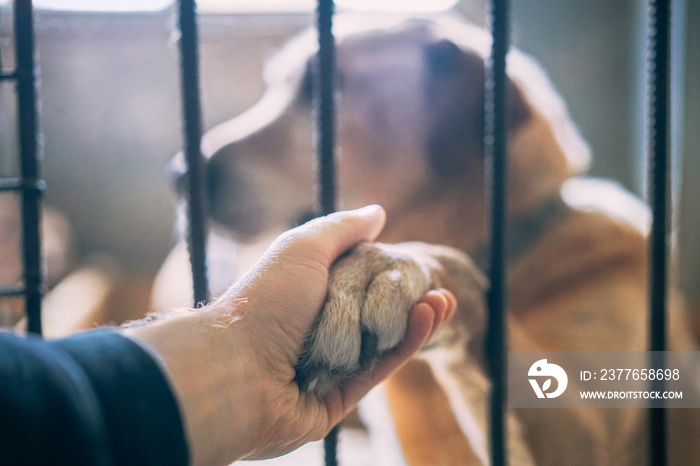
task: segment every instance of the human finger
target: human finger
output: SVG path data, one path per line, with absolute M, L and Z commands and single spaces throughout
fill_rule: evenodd
M 455 314 L 457 306 L 457 302 L 455 296 L 448 290 L 441 288 L 442 289 L 431 290 L 426 293 L 418 303 L 426 303 L 432 307 L 436 314 L 433 327 L 428 338 L 432 337 L 440 326 L 445 322 L 449 321 Z
M 385 225 L 386 213 L 380 205 L 370 205 L 356 210 L 338 212 L 312 220 L 281 235 L 273 245 L 272 249 L 288 248 L 294 249 L 294 253 L 301 257 L 305 257 L 309 254 L 318 259 L 323 267 L 328 268 L 343 253 L 356 244 L 363 241 L 374 241 Z

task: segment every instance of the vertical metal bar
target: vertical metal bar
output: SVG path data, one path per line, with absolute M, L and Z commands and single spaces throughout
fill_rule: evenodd
M 313 104 L 316 121 L 316 128 L 315 141 L 317 156 L 317 170 L 318 176 L 316 202 L 316 211 L 321 215 L 326 215 L 336 210 L 335 129 L 335 83 L 336 59 L 335 42 L 332 30 L 332 24 L 334 12 L 334 0 L 318 0 L 316 14 L 319 47 L 314 66 Z M 325 466 L 335 466 L 339 463 L 337 459 L 338 425 L 329 432 L 324 441 Z
M 40 235 L 42 181 L 39 177 L 39 167 L 37 147 L 37 106 L 34 47 L 33 9 L 31 0 L 14 0 L 14 11 L 15 44 L 17 65 L 15 74 L 17 82 L 19 141 L 21 162 L 22 224 L 25 305 L 27 317 L 27 331 L 41 335 L 41 300 L 44 292 L 42 274 Z
M 649 4 L 648 83 L 649 172 L 648 177 L 648 197 L 653 214 L 649 245 L 649 303 L 650 345 L 653 367 L 664 364 L 662 353 L 666 348 L 666 314 L 668 241 L 670 232 L 668 228 L 669 176 L 669 159 L 670 59 L 670 0 L 651 0 Z M 650 464 L 657 466 L 666 464 L 667 455 L 666 434 L 666 413 L 664 408 L 656 406 L 649 411 Z M 653 385 L 653 390 L 663 390 L 657 385 Z
M 507 462 L 505 420 L 506 375 L 506 358 L 507 350 L 505 321 L 506 301 L 506 244 L 505 240 L 506 224 L 507 148 L 506 93 L 507 89 L 506 58 L 509 46 L 509 0 L 491 0 L 488 20 L 493 40 L 491 54 L 486 67 L 485 94 L 485 132 L 487 199 L 489 204 L 491 241 L 489 271 L 490 287 L 487 297 L 489 312 L 485 351 L 492 381 L 490 404 L 490 449 L 493 466 L 505 466 Z
M 334 0 L 319 0 L 317 6 L 317 22 L 319 49 L 315 62 L 314 85 L 314 107 L 316 115 L 316 140 L 318 179 L 317 208 L 320 215 L 326 215 L 336 210 L 335 153 L 335 101 L 334 101 L 336 58 L 335 43 L 332 31 L 332 23 L 334 11 Z
M 201 112 L 199 91 L 198 40 L 196 16 L 196 8 L 194 0 L 179 0 L 179 11 L 181 77 L 184 129 L 185 157 L 187 164 L 188 197 L 187 201 L 188 229 L 187 235 L 193 284 L 194 307 L 202 306 L 208 300 L 208 288 L 206 262 L 205 200 L 203 194 L 203 167 L 201 149 Z

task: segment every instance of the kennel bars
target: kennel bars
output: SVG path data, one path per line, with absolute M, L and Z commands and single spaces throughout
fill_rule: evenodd
M 486 126 L 491 129 L 485 139 L 493 161 L 489 164 L 491 224 L 493 234 L 489 275 L 492 287 L 489 295 L 490 317 L 487 348 L 490 355 L 490 370 L 494 380 L 492 403 L 491 452 L 494 465 L 507 465 L 506 444 L 503 416 L 505 409 L 504 388 L 503 362 L 506 349 L 503 313 L 505 306 L 505 217 L 506 141 L 505 106 L 505 58 L 508 47 L 508 0 L 492 0 L 490 12 L 493 44 L 487 88 Z M 41 195 L 45 185 L 39 176 L 32 4 L 31 0 L 14 0 L 13 16 L 15 33 L 16 69 L 12 71 L 1 70 L 0 81 L 14 80 L 17 86 L 19 143 L 21 163 L 21 177 L 0 179 L 0 191 L 20 192 L 22 201 L 23 284 L 0 289 L 0 297 L 25 295 L 28 331 L 41 334 L 41 298 L 43 294 L 40 236 L 40 218 Z M 666 0 L 650 0 L 649 15 L 648 93 L 649 157 L 648 193 L 653 215 L 649 249 L 650 350 L 663 351 L 666 347 L 666 283 L 667 275 L 669 179 L 668 159 L 669 139 L 669 82 L 670 2 Z M 204 245 L 205 206 L 201 180 L 201 114 L 198 91 L 196 10 L 193 0 L 180 0 L 180 32 L 183 111 L 190 190 L 188 202 L 190 229 L 190 243 L 195 305 L 206 301 L 207 293 Z M 333 0 L 318 0 L 318 24 L 319 32 L 317 136 L 319 182 L 319 213 L 328 213 L 335 209 L 333 75 L 334 63 L 334 41 L 331 29 L 333 10 Z M 650 409 L 650 461 L 654 466 L 666 463 L 665 409 Z M 326 460 L 328 465 L 337 463 L 333 437 L 327 444 Z
M 493 42 L 486 70 L 484 115 L 485 129 L 487 200 L 491 231 L 490 257 L 488 275 L 491 284 L 487 297 L 489 316 L 485 346 L 488 367 L 492 380 L 490 407 L 490 451 L 493 466 L 504 466 L 508 464 L 505 426 L 507 341 L 505 320 L 506 302 L 506 237 L 507 137 L 507 89 L 506 58 L 509 46 L 509 0 L 490 0 L 489 23 Z M 649 174 L 648 188 L 653 217 L 650 238 L 649 318 L 650 322 L 649 350 L 659 352 L 666 350 L 666 298 L 668 232 L 667 211 L 670 171 L 668 166 L 669 136 L 670 10 L 670 0 L 650 0 L 649 13 L 648 99 L 649 103 L 648 115 L 650 131 Z M 332 64 L 335 56 L 331 29 L 333 10 L 333 1 L 318 0 L 318 23 L 319 48 L 314 95 L 317 101 L 318 160 L 319 200 L 330 208 L 321 212 L 328 213 L 334 209 L 335 201 L 334 167 L 333 82 Z M 665 409 L 650 409 L 650 465 L 666 465 L 666 436 Z M 325 441 L 326 466 L 337 465 L 337 427 Z
M 0 69 L 0 82 L 8 80 L 15 82 L 17 95 L 17 110 L 20 174 L 20 178 L 5 178 L 0 180 L 0 192 L 19 192 L 21 201 L 21 211 L 22 261 L 23 267 L 21 284 L 0 288 L 0 297 L 24 296 L 27 325 L 27 331 L 40 335 L 42 331 L 41 316 L 41 303 L 44 292 L 40 237 L 41 219 L 41 200 L 45 185 L 39 174 L 39 159 L 37 137 L 37 116 L 36 71 L 34 53 L 34 38 L 33 9 L 31 0 L 13 0 L 13 21 L 16 64 L 14 70 Z

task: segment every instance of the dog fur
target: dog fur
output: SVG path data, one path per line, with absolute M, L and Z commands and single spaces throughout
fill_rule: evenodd
M 390 430 L 400 444 L 402 459 L 408 464 L 488 464 L 487 432 L 489 380 L 484 369 L 482 349 L 486 313 L 483 298 L 486 282 L 471 259 L 483 256 L 488 243 L 483 144 L 484 60 L 491 44 L 486 32 L 452 18 L 378 23 L 336 20 L 338 101 L 337 139 L 340 147 L 338 177 L 340 208 L 354 208 L 375 202 L 387 209 L 387 224 L 378 244 L 360 244 L 333 267 L 327 303 L 299 363 L 300 380 L 308 389 L 320 392 L 339 378 L 361 371 L 372 359 L 402 340 L 408 309 L 428 289 L 441 285 L 456 293 L 460 307 L 453 323 L 435 337 L 421 359 L 413 360 L 385 383 L 382 392 L 392 419 L 369 428 L 373 431 Z M 612 183 L 578 178 L 588 165 L 588 150 L 569 117 L 565 106 L 536 62 L 515 50 L 508 57 L 509 89 L 509 143 L 508 218 L 514 233 L 508 272 L 508 331 L 511 350 L 590 351 L 640 351 L 646 349 L 647 211 L 641 203 Z M 291 41 L 266 68 L 267 92 L 255 107 L 206 133 L 202 145 L 208 173 L 209 210 L 218 230 L 244 244 L 287 228 L 312 207 L 313 163 L 310 69 L 316 40 L 310 31 Z M 510 464 L 579 465 L 646 464 L 646 413 L 636 409 L 519 409 L 508 413 Z M 670 410 L 671 463 L 691 464 L 700 457 L 694 438 L 700 430 L 692 410 Z M 676 294 L 672 294 L 670 312 L 670 350 L 696 349 Z

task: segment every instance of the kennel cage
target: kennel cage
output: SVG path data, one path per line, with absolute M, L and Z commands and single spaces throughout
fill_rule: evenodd
M 508 464 L 504 423 L 505 401 L 505 357 L 507 350 L 505 338 L 506 278 L 505 260 L 506 256 L 505 191 L 507 173 L 505 96 L 506 88 L 505 60 L 509 45 L 509 0 L 491 0 L 489 14 L 493 43 L 487 72 L 485 120 L 486 124 L 487 171 L 491 233 L 489 276 L 491 283 L 488 299 L 490 317 L 486 344 L 493 387 L 491 402 L 490 447 L 494 466 Z M 13 15 L 16 68 L 10 71 L 2 69 L 0 81 L 15 81 L 17 90 L 18 130 L 21 174 L 19 178 L 0 180 L 0 191 L 19 192 L 21 207 L 23 276 L 21 285 L 0 289 L 0 297 L 24 296 L 29 331 L 41 335 L 41 299 L 43 294 L 40 231 L 41 195 L 45 184 L 40 177 L 37 137 L 37 107 L 32 0 L 13 0 Z M 649 287 L 650 351 L 663 351 L 666 346 L 666 287 L 669 235 L 669 129 L 670 85 L 669 77 L 670 5 L 669 0 L 649 0 L 648 83 L 649 174 L 647 190 L 653 216 L 649 243 L 650 265 Z M 202 193 L 201 112 L 199 100 L 198 51 L 196 6 L 194 0 L 179 0 L 180 60 L 185 150 L 188 174 L 188 240 L 194 289 L 195 306 L 205 302 L 208 294 L 205 249 L 205 207 Z M 317 10 L 319 50 L 316 66 L 314 100 L 318 178 L 318 215 L 335 211 L 335 194 L 333 76 L 335 65 L 334 38 L 332 32 L 334 5 L 332 0 L 319 0 Z M 665 409 L 650 409 L 650 463 L 656 465 L 666 464 Z M 337 464 L 336 449 L 337 429 L 325 441 L 326 465 Z
M 40 223 L 41 199 L 46 183 L 40 178 L 38 150 L 36 76 L 34 49 L 33 9 L 31 0 L 15 0 L 13 8 L 14 46 L 16 63 L 13 70 L 6 70 L 0 60 L 0 82 L 10 81 L 16 84 L 20 177 L 0 179 L 0 192 L 16 192 L 20 199 L 23 274 L 21 284 L 0 288 L 0 297 L 24 296 L 27 330 L 32 333 L 41 334 L 41 301 L 44 293 L 40 237 Z

